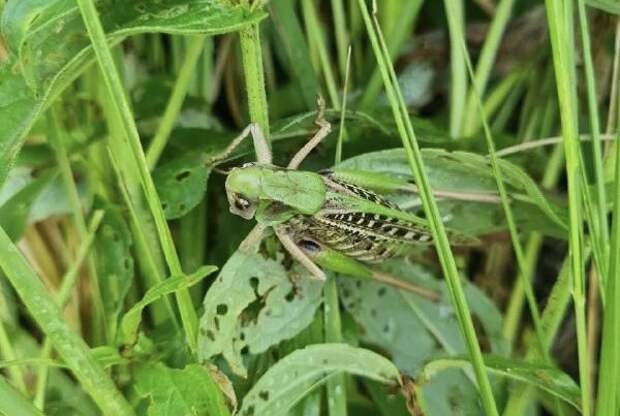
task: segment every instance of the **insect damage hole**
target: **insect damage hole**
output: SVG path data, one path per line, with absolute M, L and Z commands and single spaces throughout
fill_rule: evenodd
M 181 182 L 187 179 L 192 173 L 190 170 L 184 170 L 175 175 L 175 179 L 179 182 Z
M 228 310 L 228 306 L 225 304 L 218 304 L 216 307 L 216 313 L 219 315 L 226 315 L 226 314 Z
M 262 400 L 267 401 L 269 400 L 269 392 L 264 390 L 259 392 L 259 396 Z

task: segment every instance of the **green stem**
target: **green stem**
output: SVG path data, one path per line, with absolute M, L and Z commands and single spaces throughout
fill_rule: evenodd
M 587 416 L 591 414 L 592 404 L 590 394 L 590 373 L 588 361 L 587 344 L 587 334 L 585 330 L 585 275 L 582 250 L 583 227 L 582 201 L 581 164 L 578 133 L 574 67 L 574 45 L 568 19 L 572 19 L 573 15 L 569 4 L 558 0 L 545 0 L 553 55 L 553 61 L 560 107 L 560 112 L 566 162 L 566 172 L 568 184 L 569 219 L 569 249 L 571 265 L 571 276 L 573 283 L 573 296 L 575 312 L 579 366 L 582 400 L 583 414 Z M 602 367 L 607 368 L 613 364 L 609 363 Z
M 335 276 L 331 276 L 325 283 L 323 291 L 325 302 L 324 308 L 325 342 L 332 343 L 342 342 L 342 333 L 339 301 L 338 296 L 338 291 L 336 283 Z M 330 378 L 327 382 L 327 386 L 328 406 L 329 416 L 347 416 L 346 380 L 344 374 L 340 374 Z
M 341 79 L 345 79 L 347 72 L 347 51 L 349 44 L 343 0 L 331 0 L 331 6 L 334 24 L 334 28 L 338 61 L 339 70 L 340 70 Z
M 485 36 L 485 40 L 476 65 L 475 75 L 473 81 L 477 87 L 480 98 L 484 96 L 490 75 L 504 31 L 508 23 L 515 0 L 501 0 L 497 6 L 496 11 L 488 31 Z M 467 110 L 464 116 L 464 123 L 462 131 L 462 135 L 467 137 L 474 133 L 475 127 L 479 121 L 479 115 L 476 114 L 476 94 L 471 89 L 468 96 L 466 108 Z
M 465 36 L 464 31 L 464 13 L 462 0 L 444 0 L 444 4 L 448 20 L 450 43 L 450 72 L 451 76 L 450 89 L 450 136 L 455 139 L 461 132 L 461 127 L 463 123 L 465 111 L 467 88 L 467 73 L 462 49 L 460 45 L 464 40 Z
M 314 45 L 318 53 L 320 63 L 330 101 L 336 109 L 340 109 L 340 100 L 337 92 L 336 83 L 327 49 L 325 46 L 325 41 L 320 23 L 317 14 L 313 0 L 302 0 L 301 4 L 310 42 Z
M 17 358 L 4 324 L 0 318 L 0 357 L 7 361 L 11 361 Z M 7 370 L 9 377 L 20 393 L 25 394 L 29 391 L 25 383 L 25 376 L 20 366 L 10 366 Z
M 57 303 L 62 311 L 70 299 L 71 293 L 75 287 L 79 274 L 80 267 L 87 256 L 94 240 L 96 232 L 104 216 L 104 211 L 96 211 L 93 215 L 90 223 L 87 229 L 87 234 L 83 240 L 73 263 L 69 269 L 63 277 L 61 286 L 57 296 Z M 45 365 L 40 366 L 37 376 L 37 382 L 35 390 L 35 397 L 34 402 L 37 408 L 44 410 L 45 394 L 49 367 Z M 50 338 L 46 337 L 43 344 L 40 358 L 44 360 L 50 357 L 52 344 Z
M 74 225 L 81 241 L 85 241 L 88 234 L 84 212 L 72 171 L 66 147 L 64 141 L 66 137 L 57 106 L 52 106 L 48 116 L 48 122 L 49 130 L 48 139 L 54 151 L 57 163 L 60 169 L 63 186 L 69 201 L 71 208 Z M 111 335 L 108 333 L 96 264 L 94 256 L 90 255 L 86 263 L 90 279 L 92 292 L 94 332 L 98 341 L 109 340 Z
M 505 185 L 499 159 L 496 153 L 495 144 L 486 117 L 478 87 L 464 41 L 462 44 L 463 53 L 468 71 L 472 80 L 472 85 L 471 92 L 474 96 L 482 123 L 489 154 L 493 175 L 495 177 L 511 239 L 516 258 L 520 276 L 534 325 L 535 334 L 543 357 L 547 364 L 551 364 L 547 349 L 544 348 L 543 337 L 540 314 L 532 285 L 528 276 L 529 268 L 524 255 L 513 214 L 510 204 L 508 195 Z
M 266 139 L 270 144 L 270 135 L 267 100 L 266 96 L 264 75 L 260 39 L 259 24 L 254 24 L 243 29 L 239 32 L 240 36 L 241 47 L 243 66 L 248 97 L 248 102 L 250 119 L 254 123 L 258 123 Z
M 600 126 L 596 93 L 596 88 L 588 25 L 584 0 L 578 0 L 577 3 L 579 18 L 579 23 L 583 49 L 583 56 L 585 69 L 587 92 L 590 127 L 592 138 L 592 160 L 594 168 L 594 175 L 597 199 L 595 204 L 596 212 L 594 224 L 597 227 L 592 231 L 594 235 L 593 237 L 598 239 L 602 252 L 603 261 L 606 262 L 608 258 L 607 242 L 609 241 L 609 233 L 607 215 L 607 200 L 603 164 L 603 157 L 600 133 Z M 603 270 L 599 270 L 599 275 L 602 279 L 603 285 L 606 281 L 607 277 L 607 271 L 604 265 Z
M 154 168 L 167 143 L 174 125 L 175 120 L 179 113 L 188 91 L 194 70 L 204 48 L 205 35 L 190 37 L 184 59 L 179 70 L 177 78 L 163 115 L 160 122 L 159 127 L 146 153 L 146 158 L 147 164 L 150 170 Z
M 114 104 L 113 109 L 113 115 L 123 130 L 128 147 L 127 151 L 132 155 L 133 161 L 137 166 L 141 183 L 151 212 L 153 216 L 164 255 L 171 274 L 175 276 L 184 275 L 164 213 L 145 159 L 137 129 L 117 70 L 114 64 L 93 0 L 77 0 L 78 5 L 93 45 L 96 57 L 107 89 Z M 196 347 L 198 320 L 187 288 L 176 292 L 176 296 L 187 341 L 193 352 Z
M 438 255 L 450 292 L 460 326 L 466 342 L 482 398 L 483 407 L 488 415 L 498 415 L 491 387 L 474 327 L 471 313 L 467 304 L 456 265 L 441 216 L 426 174 L 421 153 L 404 100 L 400 91 L 393 68 L 390 63 L 386 47 L 381 37 L 381 33 L 375 20 L 373 25 L 364 0 L 358 0 L 358 4 L 362 13 L 366 28 L 382 74 L 387 93 L 399 131 L 415 181 L 419 188 L 421 200 L 434 238 Z
M 34 319 L 45 333 L 51 340 L 54 347 L 72 371 L 86 392 L 88 392 L 101 409 L 104 414 L 126 416 L 133 415 L 133 411 L 125 399 L 116 388 L 112 380 L 92 355 L 89 348 L 80 336 L 65 322 L 60 309 L 46 288 L 5 232 L 0 227 L 0 267 Z

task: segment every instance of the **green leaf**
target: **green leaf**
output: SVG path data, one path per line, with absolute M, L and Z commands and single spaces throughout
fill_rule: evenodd
M 212 167 L 204 167 L 202 156 L 189 154 L 185 156 L 174 159 L 157 167 L 153 174 L 153 179 L 156 185 L 158 193 L 162 202 L 162 207 L 167 219 L 175 219 L 183 216 L 200 203 L 205 196 L 207 181 Z
M 418 405 L 425 415 L 430 416 L 457 415 L 483 415 L 484 411 L 478 398 L 477 388 L 472 383 L 462 370 L 454 369 L 448 369 L 443 372 L 434 376 L 431 380 L 423 380 L 416 396 Z
M 581 393 L 579 387 L 572 378 L 562 371 L 556 368 L 508 358 L 495 355 L 485 355 L 485 364 L 488 371 L 519 382 L 524 382 L 543 390 L 568 403 L 579 410 Z M 470 363 L 467 358 L 459 357 L 437 359 L 428 363 L 423 370 L 423 378 L 430 380 L 438 373 L 444 370 L 452 368 L 470 368 Z
M 199 358 L 204 360 L 221 353 L 236 374 L 246 376 L 246 370 L 243 364 L 242 351 L 246 349 L 253 354 L 262 352 L 283 340 L 291 338 L 307 326 L 312 320 L 321 300 L 322 283 L 312 279 L 304 268 L 296 267 L 290 275 L 298 277 L 293 284 L 280 263 L 257 254 L 247 254 L 237 250 L 225 265 L 220 274 L 208 291 L 204 300 L 204 314 L 201 319 L 198 347 Z
M 440 302 L 433 302 L 419 296 L 371 281 L 356 280 L 343 277 L 339 278 L 339 289 L 342 303 L 362 329 L 363 340 L 372 345 L 376 345 L 388 352 L 395 364 L 404 372 L 415 378 L 426 361 L 438 354 L 464 354 L 466 349 L 444 282 L 436 279 L 433 275 L 418 265 L 410 264 L 400 258 L 385 263 L 381 269 L 400 279 L 442 293 Z M 501 335 L 501 315 L 497 309 L 482 293 L 464 281 L 464 288 L 468 303 L 484 330 L 485 338 L 496 353 L 508 354 L 507 344 Z M 411 334 L 415 334 L 415 348 L 411 348 Z
M 32 208 L 35 201 L 48 184 L 53 180 L 58 172 L 52 172 L 35 179 L 20 190 L 4 203 L 0 208 L 0 225 L 6 232 L 12 240 L 16 241 L 20 239 L 28 223 Z
M 0 414 L 7 415 L 32 416 L 41 416 L 43 415 L 29 400 L 8 384 L 4 377 L 0 376 Z
M 168 368 L 160 362 L 139 367 L 135 374 L 135 383 L 133 387 L 139 397 L 148 399 L 148 416 L 189 415 L 227 416 L 231 413 L 226 406 L 223 395 L 218 386 L 213 380 L 208 370 L 196 364 L 191 364 L 182 369 Z
M 97 233 L 95 241 L 97 269 L 106 322 L 108 326 L 108 332 L 114 338 L 125 298 L 134 280 L 134 260 L 131 252 L 132 238 L 129 228 L 118 207 L 102 199 L 96 199 L 95 208 L 104 210 L 105 214 Z
M 462 152 L 454 152 L 438 149 L 423 149 L 422 154 L 429 179 L 433 191 L 457 193 L 464 197 L 497 196 L 497 186 L 490 166 L 486 157 L 474 153 Z M 545 195 L 538 186 L 520 167 L 506 160 L 501 160 L 500 164 L 509 195 L 514 201 L 518 225 L 529 225 L 540 231 L 537 225 L 547 223 L 546 229 L 541 230 L 553 235 L 566 236 L 565 209 Z M 465 232 L 487 233 L 506 228 L 502 206 L 497 202 L 483 202 L 458 200 L 453 197 L 437 198 L 442 214 L 451 228 Z M 368 153 L 343 161 L 336 169 L 353 169 L 383 174 L 414 183 L 403 148 L 375 152 Z M 420 207 L 419 194 L 411 192 L 400 192 L 386 196 L 401 207 Z
M 137 335 L 138 328 L 141 322 L 141 316 L 143 309 L 151 303 L 164 296 L 192 286 L 197 283 L 210 274 L 218 269 L 214 266 L 202 266 L 190 275 L 177 276 L 171 277 L 152 287 L 147 291 L 141 300 L 134 304 L 130 310 L 122 317 L 120 328 L 120 344 L 132 344 Z
M 382 356 L 366 349 L 358 348 L 343 344 L 315 344 L 289 354 L 269 369 L 256 383 L 244 398 L 238 416 L 263 415 L 275 416 L 284 414 L 312 390 L 333 375 L 341 372 L 364 377 L 394 386 L 400 385 L 400 375 L 397 368 L 388 360 Z
M 1 28 L 9 53 L 9 60 L 0 69 L 0 79 L 4 80 L 0 86 L 0 124 L 4 127 L 0 132 L 0 183 L 4 182 L 7 174 L 23 144 L 26 135 L 40 114 L 54 98 L 85 70 L 94 59 L 93 53 L 80 13 L 71 0 L 42 1 L 38 0 L 25 0 L 7 3 L 2 12 Z M 144 0 L 128 2 L 118 2 L 114 0 L 102 0 L 97 2 L 101 20 L 109 42 L 115 45 L 128 36 L 141 33 L 205 34 L 219 34 L 233 31 L 262 19 L 266 14 L 259 10 L 250 13 L 244 6 L 232 6 L 222 0 L 172 0 L 164 2 L 157 0 Z

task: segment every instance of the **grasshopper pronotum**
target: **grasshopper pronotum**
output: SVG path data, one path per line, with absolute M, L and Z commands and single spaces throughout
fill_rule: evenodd
M 274 166 L 270 149 L 258 125 L 251 123 L 215 160 L 225 159 L 249 134 L 253 138 L 257 161 L 234 168 L 228 173 L 225 185 L 231 212 L 246 219 L 255 218 L 258 223 L 242 244 L 241 249 L 247 249 L 259 243 L 265 230 L 271 227 L 286 250 L 318 279 L 325 279 L 325 273 L 317 264 L 325 268 L 357 277 L 374 279 L 437 300 L 436 293 L 412 285 L 383 273 L 369 269 L 362 263 L 375 263 L 395 255 L 401 246 L 409 244 L 432 244 L 432 236 L 425 220 L 402 210 L 379 195 L 367 188 L 376 178 L 351 172 L 323 171 L 318 173 L 297 170 L 301 162 L 330 132 L 330 124 L 323 118 L 324 102 L 319 97 L 319 111 L 315 122 L 319 129 L 314 135 L 293 157 L 286 168 Z M 468 237 L 452 232 L 452 240 L 460 243 L 467 242 Z M 387 182 L 378 181 L 384 189 Z

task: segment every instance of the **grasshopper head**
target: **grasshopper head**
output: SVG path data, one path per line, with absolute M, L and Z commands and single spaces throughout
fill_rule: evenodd
M 246 164 L 241 167 L 232 169 L 226 179 L 225 185 L 227 196 L 230 206 L 230 212 L 245 219 L 252 219 L 258 206 L 261 182 L 261 168 L 253 164 Z

